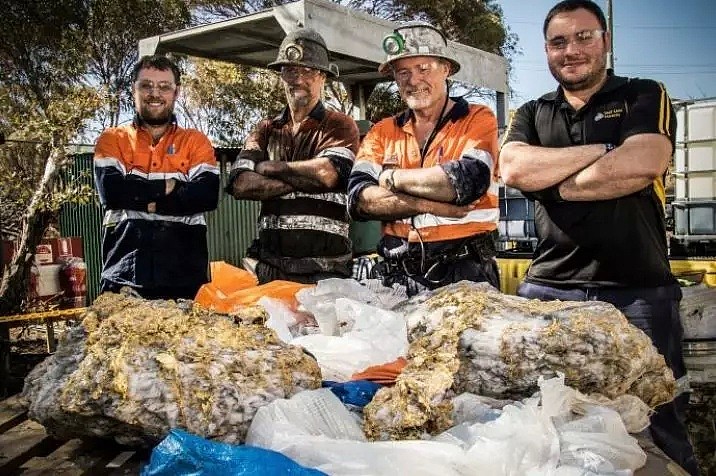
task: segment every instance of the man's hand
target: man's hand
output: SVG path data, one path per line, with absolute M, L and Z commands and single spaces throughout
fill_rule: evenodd
M 147 211 L 150 213 L 156 213 L 156 203 L 154 202 L 152 202 L 147 205 Z
M 453 218 L 463 218 L 473 209 L 473 205 L 459 206 L 442 202 L 426 200 L 426 206 L 425 213 L 429 213 L 438 216 Z
M 391 168 L 392 169 L 387 169 L 381 172 L 378 178 L 378 182 L 379 186 L 383 188 L 392 192 L 396 190 L 397 187 L 395 183 L 395 179 L 394 175 L 396 170 Z
M 176 184 L 176 179 L 171 179 L 171 178 L 165 180 L 165 195 L 169 195 L 174 189 Z
M 270 177 L 276 174 L 281 170 L 283 170 L 284 166 L 282 162 L 278 161 L 268 160 L 257 163 L 254 171 L 259 174 Z

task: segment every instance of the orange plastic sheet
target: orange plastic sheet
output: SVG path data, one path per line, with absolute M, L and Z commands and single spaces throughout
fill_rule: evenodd
M 203 285 L 199 290 L 194 301 L 205 308 L 224 313 L 230 313 L 241 307 L 253 305 L 262 297 L 268 297 L 285 301 L 288 305 L 295 309 L 296 305 L 295 295 L 297 291 L 303 288 L 313 286 L 289 281 L 274 281 L 261 285 L 257 285 L 258 281 L 252 273 L 221 261 L 211 263 L 211 282 Z
M 385 385 L 389 385 L 394 384 L 398 376 L 407 364 L 407 360 L 402 357 L 400 357 L 392 362 L 380 365 L 369 367 L 363 371 L 352 375 L 351 380 L 366 380 Z

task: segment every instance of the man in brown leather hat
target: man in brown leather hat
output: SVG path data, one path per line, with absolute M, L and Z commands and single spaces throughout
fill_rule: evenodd
M 315 30 L 304 28 L 288 34 L 281 44 L 276 61 L 269 64 L 269 69 L 279 70 L 288 105 L 277 117 L 263 120 L 250 136 L 233 166 L 226 191 L 237 199 L 262 201 L 258 225 L 258 236 L 247 255 L 258 260 L 256 273 L 260 283 L 281 279 L 310 283 L 329 277 L 350 277 L 351 247 L 349 236 L 349 219 L 346 209 L 346 185 L 359 143 L 359 131 L 354 121 L 347 115 L 326 109 L 321 98 L 327 76 L 334 80 L 338 75 L 337 68 L 329 62 L 325 41 Z

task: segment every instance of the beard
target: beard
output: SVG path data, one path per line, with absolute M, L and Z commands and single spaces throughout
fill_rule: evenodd
M 549 68 L 552 75 L 561 86 L 565 90 L 572 92 L 586 90 L 598 84 L 602 79 L 606 70 L 606 59 L 603 55 L 595 58 L 594 63 L 590 65 L 590 69 L 586 72 L 578 76 L 567 77 L 560 72 L 560 64 L 549 63 Z
M 151 126 L 160 126 L 170 123 L 172 118 L 173 110 L 170 106 L 158 113 L 151 112 L 150 110 L 145 104 L 140 107 L 139 115 L 143 122 Z
M 412 110 L 420 110 L 427 109 L 439 102 L 444 100 L 445 96 L 443 96 L 448 94 L 447 86 L 442 89 L 436 85 L 421 85 L 414 87 L 406 87 L 400 91 L 401 97 L 408 107 Z
M 433 102 L 431 97 L 425 97 L 425 96 L 418 98 L 411 96 L 405 97 L 405 102 L 410 110 L 419 110 L 427 108 L 431 106 Z
M 309 89 L 305 88 L 290 88 L 286 87 L 286 94 L 289 105 L 292 110 L 305 108 L 309 106 L 312 102 L 313 98 Z M 301 91 L 306 94 L 297 95 L 293 93 Z

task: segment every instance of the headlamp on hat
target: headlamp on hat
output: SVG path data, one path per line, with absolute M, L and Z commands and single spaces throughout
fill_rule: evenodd
M 383 49 L 386 54 L 391 55 L 396 55 L 400 53 L 404 50 L 405 46 L 405 41 L 402 35 L 398 32 L 394 32 L 384 37 L 382 44 Z
M 301 45 L 294 43 L 289 45 L 285 49 L 285 56 L 287 60 L 292 61 L 301 61 L 303 58 L 303 49 Z

